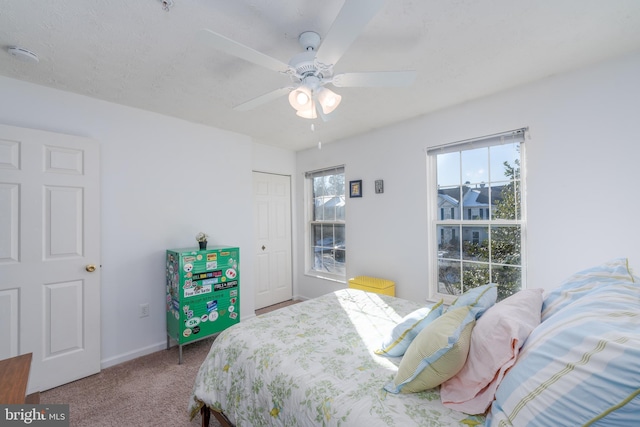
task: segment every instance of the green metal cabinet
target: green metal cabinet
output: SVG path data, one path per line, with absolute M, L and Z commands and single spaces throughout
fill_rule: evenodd
M 182 363 L 182 346 L 218 333 L 240 321 L 240 290 L 239 247 L 213 246 L 208 249 L 200 250 L 192 248 L 166 250 L 166 309 L 167 349 L 170 345 L 170 338 L 179 344 L 179 363 Z

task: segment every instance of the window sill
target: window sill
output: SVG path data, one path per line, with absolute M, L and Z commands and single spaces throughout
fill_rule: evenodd
M 305 276 L 311 277 L 324 280 L 340 283 L 342 284 L 346 284 L 347 282 L 346 278 L 342 276 L 328 275 L 323 275 L 314 271 L 306 271 Z

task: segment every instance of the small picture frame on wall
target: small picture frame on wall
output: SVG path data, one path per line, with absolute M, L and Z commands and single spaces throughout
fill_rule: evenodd
M 350 181 L 350 190 L 349 194 L 351 198 L 358 197 L 362 197 L 362 180 L 353 180 L 355 181 Z
M 380 179 L 375 181 L 375 193 L 378 194 L 383 193 L 384 191 L 384 185 L 383 180 Z

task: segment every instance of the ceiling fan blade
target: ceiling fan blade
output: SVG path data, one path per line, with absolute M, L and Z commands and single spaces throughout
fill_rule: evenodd
M 239 111 L 247 111 L 267 103 L 287 94 L 294 88 L 291 87 L 283 87 L 267 93 L 255 98 L 233 107 L 234 110 Z
M 207 29 L 201 29 L 200 32 L 210 45 L 216 49 L 260 66 L 280 72 L 286 71 L 289 67 L 286 63 L 257 51 L 253 49 L 212 31 Z
M 335 75 L 332 80 L 332 84 L 337 87 L 396 87 L 409 86 L 415 81 L 416 75 L 416 71 L 389 71 L 385 72 L 366 72 L 346 73 Z
M 353 42 L 358 37 L 365 27 L 380 10 L 386 0 L 345 0 L 344 4 L 318 50 L 317 55 L 318 61 L 326 65 L 335 65 Z

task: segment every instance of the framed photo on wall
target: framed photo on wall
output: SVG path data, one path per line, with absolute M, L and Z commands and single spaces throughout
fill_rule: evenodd
M 353 180 L 355 181 L 350 181 L 350 191 L 349 193 L 350 197 L 362 197 L 362 180 Z

